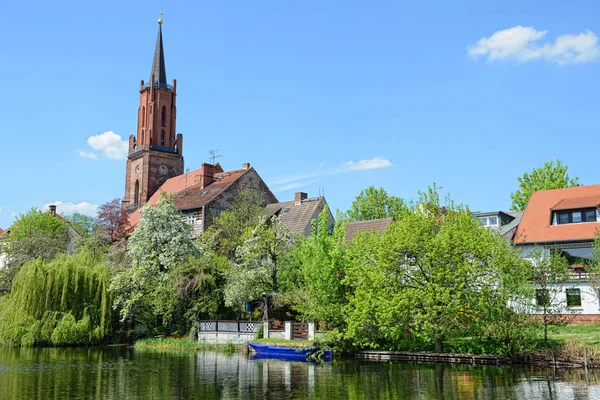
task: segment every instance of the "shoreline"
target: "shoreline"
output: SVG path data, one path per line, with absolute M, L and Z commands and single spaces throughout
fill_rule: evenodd
M 549 349 L 529 353 L 515 359 L 505 356 L 484 354 L 450 353 L 410 352 L 377 350 L 358 350 L 348 354 L 337 356 L 341 358 L 351 358 L 366 361 L 401 362 L 430 364 L 441 363 L 452 365 L 498 366 L 509 365 L 526 365 L 542 367 L 567 369 L 576 368 L 600 369 L 600 360 L 590 356 L 569 355 L 564 352 L 555 352 Z M 215 351 L 227 353 L 251 353 L 248 343 L 236 343 L 213 344 L 192 341 L 188 339 L 153 338 L 151 339 L 142 339 L 135 342 L 132 348 L 141 350 L 166 351 Z M 312 345 L 304 341 L 300 343 L 258 340 L 258 343 L 277 346 L 294 347 L 304 347 Z

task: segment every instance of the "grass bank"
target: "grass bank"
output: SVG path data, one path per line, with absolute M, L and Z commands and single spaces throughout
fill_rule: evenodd
M 218 351 L 228 353 L 233 353 L 239 350 L 242 346 L 231 343 L 223 344 L 212 344 L 193 341 L 187 338 L 147 338 L 137 340 L 134 345 L 135 349 L 156 350 L 181 351 Z
M 600 325 L 593 324 L 591 325 L 556 326 L 550 326 L 548 332 L 548 338 L 553 341 L 560 344 L 564 344 L 568 342 L 578 342 L 591 347 L 600 348 Z
M 600 368 L 600 325 L 591 325 L 557 326 L 550 326 L 548 330 L 548 342 L 539 341 L 539 348 L 527 354 L 524 358 L 526 362 L 535 364 L 565 366 Z

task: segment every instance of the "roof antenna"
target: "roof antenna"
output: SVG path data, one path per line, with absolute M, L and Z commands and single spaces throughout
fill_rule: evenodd
M 184 195 L 188 194 L 187 193 L 188 181 L 188 174 L 190 170 L 190 168 L 187 168 L 185 171 L 185 182 Z
M 211 164 L 214 165 L 215 163 L 215 159 L 222 157 L 223 155 L 218 154 L 219 150 L 220 149 L 215 149 L 217 150 L 209 150 L 210 157 L 211 161 Z

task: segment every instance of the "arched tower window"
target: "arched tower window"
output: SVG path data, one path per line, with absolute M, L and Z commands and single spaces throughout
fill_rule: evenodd
M 164 127 L 165 127 L 166 113 L 166 106 L 164 106 L 162 107 L 161 116 L 161 126 Z
M 163 129 L 161 132 L 161 143 L 160 141 L 161 146 L 164 146 L 165 144 L 165 132 Z
M 142 109 L 141 124 L 142 130 L 146 125 L 146 115 L 145 108 L 143 105 Z
M 134 204 L 138 204 L 140 203 L 139 192 L 139 180 L 136 180 L 135 184 L 134 195 Z

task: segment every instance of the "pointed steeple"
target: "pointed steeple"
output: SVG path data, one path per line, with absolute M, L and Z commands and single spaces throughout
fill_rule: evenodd
M 165 63 L 163 46 L 162 33 L 162 16 L 158 21 L 159 27 L 155 50 L 154 55 L 150 80 L 152 85 L 156 85 L 159 87 L 167 87 L 167 83 Z M 154 77 L 154 81 L 152 83 L 152 77 Z

